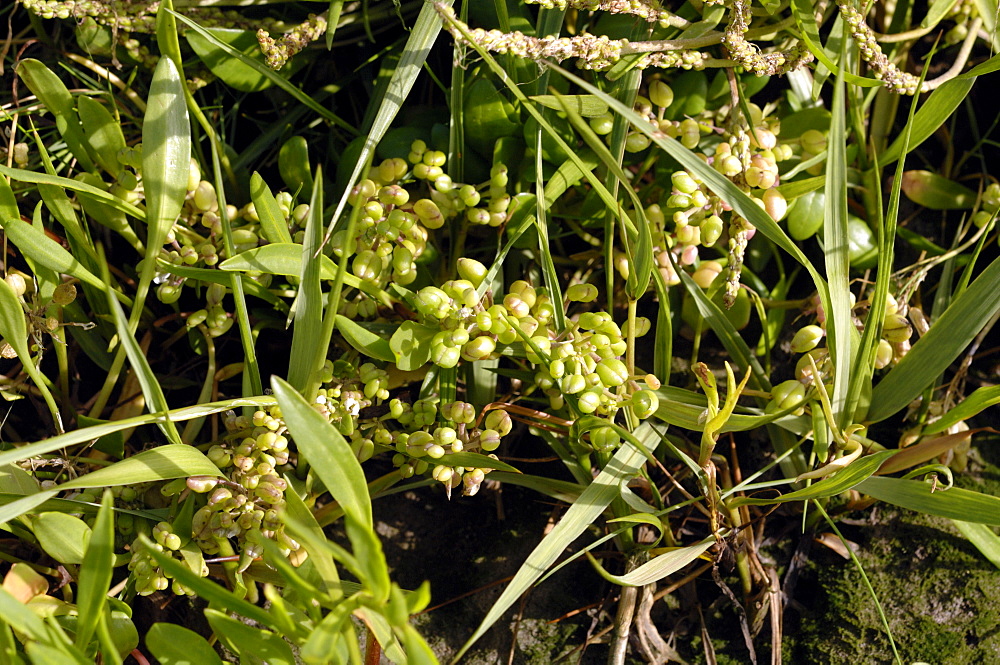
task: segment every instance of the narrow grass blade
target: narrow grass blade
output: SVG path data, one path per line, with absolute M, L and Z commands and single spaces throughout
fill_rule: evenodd
M 286 422 L 300 452 L 310 463 L 312 472 L 316 474 L 343 509 L 359 523 L 371 530 L 373 523 L 371 503 L 363 470 L 349 445 L 328 420 L 321 415 L 288 383 L 277 377 L 272 377 L 272 386 Z
M 146 218 L 146 213 L 141 209 L 103 190 L 73 179 L 0 165 L 0 174 L 19 182 L 43 185 L 50 185 L 86 194 L 143 222 Z
M 171 10 L 170 12 L 175 18 L 185 24 L 210 43 L 233 58 L 259 73 L 291 96 L 297 101 L 315 112 L 341 129 L 353 135 L 357 133 L 356 128 L 316 101 L 283 76 L 264 64 L 248 57 L 232 46 L 220 40 L 208 30 L 199 25 L 191 19 Z
M 794 501 L 805 501 L 819 499 L 834 496 L 857 486 L 871 477 L 885 461 L 898 451 L 892 450 L 886 450 L 863 457 L 852 463 L 837 473 L 806 488 L 772 498 L 744 497 L 737 497 L 728 504 L 731 508 L 747 505 L 770 505 Z
M 89 642 L 105 609 L 108 590 L 110 586 L 114 567 L 114 544 L 115 540 L 113 500 L 110 490 L 105 490 L 102 501 L 84 557 L 79 576 L 77 601 L 78 617 L 75 644 L 78 648 L 85 648 Z
M 132 333 L 121 306 L 114 297 L 111 289 L 106 289 L 108 306 L 113 315 L 119 339 L 142 389 L 148 407 L 152 413 L 165 414 L 170 410 L 156 375 L 153 371 L 144 353 Z M 170 443 L 181 443 L 181 437 L 172 420 L 166 419 L 158 424 Z M 103 278 L 110 280 L 105 262 Z M 98 252 L 103 261 L 103 250 L 99 245 Z
M 834 366 L 834 382 L 830 399 L 835 422 L 842 428 L 847 426 L 853 414 L 845 412 L 854 355 L 857 351 L 857 333 L 852 322 L 849 277 L 846 154 L 847 133 L 845 115 L 845 84 L 842 76 L 838 76 L 834 88 L 826 170 L 824 222 L 824 253 L 830 305 L 826 310 L 826 325 L 827 343 Z
M 426 59 L 442 28 L 441 21 L 434 4 L 428 2 L 423 5 L 384 94 L 378 102 L 379 108 L 342 196 L 337 205 L 327 230 L 327 236 L 332 235 L 333 229 L 347 205 L 347 197 L 359 178 L 365 165 L 369 162 L 375 148 L 384 136 L 409 94 Z M 450 6 L 454 0 L 445 0 L 444 4 Z
M 980 551 L 984 557 L 1000 569 L 1000 537 L 988 526 L 984 524 L 953 520 L 954 525 L 962 535 Z
M 323 198 L 322 169 L 318 166 L 303 243 L 299 250 L 299 287 L 293 306 L 294 320 L 289 361 L 288 380 L 298 391 L 305 391 L 313 374 L 322 364 L 328 346 L 323 343 L 322 327 L 324 299 L 320 281 L 322 264 L 320 260 L 322 243 L 322 204 Z M 338 307 L 340 303 L 331 303 L 331 307 Z
M 48 237 L 45 232 L 18 218 L 12 218 L 3 220 L 3 229 L 10 240 L 28 257 L 39 264 L 56 272 L 70 275 L 101 291 L 108 290 L 115 294 L 117 298 L 130 302 L 128 298 L 119 292 L 112 290 L 110 286 L 88 270 L 65 249 L 55 241 Z
M 918 147 L 938 129 L 954 112 L 967 96 L 975 82 L 975 77 L 959 77 L 943 84 L 932 92 L 920 108 L 907 128 L 910 137 L 907 151 L 911 151 Z M 905 136 L 899 136 L 887 149 L 878 156 L 880 165 L 885 166 L 897 160 L 904 154 Z
M 878 422 L 889 417 L 905 407 L 927 387 L 933 384 L 944 370 L 957 358 L 1000 308 L 1000 259 L 995 259 L 978 277 L 948 308 L 933 324 L 928 332 L 916 342 L 902 360 L 874 387 L 868 418 L 869 422 Z
M 855 489 L 862 493 L 867 494 L 881 501 L 922 513 L 944 517 L 962 521 L 993 526 L 1000 526 L 1000 497 L 985 494 L 956 487 L 946 489 L 936 488 L 928 482 L 887 477 L 871 477 L 856 485 Z
M 220 476 L 219 470 L 206 456 L 196 449 L 183 444 L 168 444 L 138 454 L 109 466 L 60 485 L 55 490 L 48 490 L 29 495 L 0 507 L 0 523 L 6 522 L 30 511 L 64 490 L 127 485 L 165 480 L 196 475 Z
M 620 484 L 634 476 L 645 460 L 643 453 L 629 443 L 625 443 L 593 481 L 581 494 L 578 500 L 571 505 L 555 528 L 536 547 L 470 638 L 451 661 L 456 664 L 468 650 L 538 579 L 553 562 L 564 552 L 567 547 L 589 527 L 620 494 Z M 648 448 L 653 449 L 658 441 L 644 441 Z
M 615 575 L 608 573 L 598 566 L 602 577 L 611 582 L 620 586 L 634 587 L 654 583 L 680 570 L 693 561 L 697 559 L 712 546 L 716 543 L 716 538 L 710 537 L 697 544 L 679 548 L 657 556 L 628 573 L 624 575 Z M 591 560 L 596 565 L 596 560 L 588 553 Z
M 941 417 L 924 428 L 923 433 L 929 435 L 941 432 L 959 422 L 973 417 L 990 407 L 1000 403 L 1000 386 L 984 386 L 976 390 L 959 404 Z

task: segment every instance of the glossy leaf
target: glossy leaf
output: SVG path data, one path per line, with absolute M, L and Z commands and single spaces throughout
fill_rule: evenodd
M 175 221 L 178 217 L 185 198 L 190 169 L 192 139 L 184 88 L 185 84 L 173 59 L 166 57 L 159 60 L 153 74 L 142 131 L 142 177 L 145 194 L 147 231 L 145 260 L 142 266 L 136 298 L 136 304 L 129 321 L 131 330 L 135 330 L 149 287 L 156 273 L 156 260 Z
M 561 111 L 567 106 L 580 116 L 590 118 L 601 116 L 607 112 L 608 108 L 604 102 L 594 95 L 536 95 L 528 97 L 533 101 L 553 110 Z
M 57 561 L 64 564 L 79 564 L 83 563 L 85 551 L 93 529 L 82 520 L 70 514 L 59 512 L 43 512 L 34 517 L 31 522 L 31 528 L 43 550 Z
M 984 557 L 1000 569 L 1000 537 L 988 526 L 984 524 L 953 520 L 954 525 L 962 535 L 982 553 Z
M 228 52 L 219 47 L 197 31 L 188 30 L 183 34 L 192 49 L 211 72 L 231 87 L 242 92 L 256 92 L 270 87 L 273 83 L 271 79 L 263 74 L 263 70 L 248 66 L 244 61 L 230 56 Z M 264 64 L 264 58 L 255 32 L 247 30 L 212 28 L 206 30 L 212 37 L 238 51 L 246 57 Z
M 713 536 L 697 544 L 678 548 L 657 556 L 624 575 L 613 575 L 606 572 L 601 572 L 601 576 L 614 584 L 631 587 L 642 586 L 656 582 L 680 570 L 699 557 L 717 542 Z
M 205 638 L 191 630 L 179 625 L 167 623 L 156 623 L 150 629 L 145 638 L 145 644 L 154 657 L 163 665 L 222 665 L 222 660 Z
M 72 191 L 84 193 L 137 219 L 146 220 L 146 213 L 141 209 L 105 191 L 76 180 L 43 173 L 8 167 L 0 165 L 0 174 L 19 182 L 43 185 L 51 185 Z
M 75 277 L 101 291 L 109 286 L 88 270 L 64 248 L 45 234 L 45 232 L 18 218 L 12 218 L 4 221 L 3 229 L 9 239 L 27 256 L 46 268 Z M 120 294 L 120 298 L 126 298 Z
M 952 180 L 927 170 L 912 170 L 904 172 L 901 185 L 902 190 L 911 201 L 933 210 L 956 210 L 971 209 L 976 202 L 977 196 L 972 190 Z
M 144 425 L 157 423 L 164 418 L 164 414 L 147 414 L 76 430 L 54 437 L 9 450 L 0 451 L 0 466 L 51 453 L 64 448 L 92 441 L 106 435 Z M 255 409 L 267 408 L 277 403 L 273 396 L 257 396 L 246 398 L 238 398 L 175 409 L 167 414 L 176 423 L 244 407 Z M 189 465 L 197 464 L 199 468 L 207 468 L 210 475 L 219 475 L 218 469 L 197 450 L 188 446 L 180 446 L 185 450 L 195 453 L 194 457 L 170 446 L 161 446 L 129 458 L 134 459 L 140 455 L 154 454 L 158 457 L 168 450 L 175 451 L 167 453 L 179 462 Z M 120 469 L 125 460 L 96 473 L 103 473 L 111 469 Z M 189 475 L 206 474 L 205 470 L 197 471 L 191 466 Z M 0 299 L 0 322 L 5 309 Z M 201 467 L 202 462 L 195 462 L 199 458 L 209 467 Z M 0 285 L 0 296 L 4 289 Z M 174 466 L 173 462 L 168 462 L 168 466 Z
M 204 610 L 204 614 L 213 630 L 227 648 L 241 656 L 241 662 L 265 662 L 269 665 L 296 665 L 296 660 L 289 646 L 280 635 L 267 630 L 254 627 L 216 610 L 209 608 Z
M 292 243 L 292 238 L 289 231 L 288 226 L 273 194 L 258 172 L 253 172 L 250 182 L 251 195 L 264 237 L 272 244 L 264 247 L 273 246 L 278 243 Z
M 360 324 L 339 314 L 336 317 L 336 327 L 352 347 L 369 357 L 388 362 L 395 362 L 396 358 L 390 346 L 389 340 L 369 330 Z
M 121 125 L 101 103 L 94 99 L 86 96 L 80 96 L 77 102 L 77 106 L 80 119 L 88 144 L 96 160 L 103 170 L 113 177 L 117 177 L 123 168 L 118 159 L 118 153 L 126 148 L 126 142 L 122 132 Z
M 390 347 L 393 353 L 396 364 L 402 371 L 415 371 L 424 365 L 430 360 L 431 350 L 431 341 L 438 330 L 412 321 L 404 321 L 390 339 Z
M 28 58 L 20 61 L 17 67 L 17 73 L 31 91 L 35 94 L 49 112 L 55 116 L 57 128 L 72 152 L 83 168 L 88 171 L 93 171 L 95 166 L 87 147 L 87 141 L 75 109 L 72 96 L 62 81 L 44 64 L 37 60 Z

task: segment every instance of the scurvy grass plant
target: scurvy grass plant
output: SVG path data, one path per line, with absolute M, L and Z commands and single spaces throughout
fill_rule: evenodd
M 0 522 L 8 533 L 0 614 L 0 649 L 8 662 L 221 661 L 217 644 L 247 662 L 437 662 L 409 618 L 430 604 L 431 588 L 404 591 L 392 581 L 372 515 L 372 499 L 431 484 L 456 501 L 473 501 L 491 481 L 524 486 L 568 504 L 459 652 L 456 661 L 596 523 L 602 532 L 559 565 L 585 556 L 608 582 L 621 587 L 606 659 L 623 664 L 636 635 L 635 656 L 657 663 L 699 656 L 667 644 L 648 615 L 658 586 L 709 575 L 736 613 L 750 661 L 765 641 L 780 661 L 782 603 L 776 566 L 759 551 L 771 510 L 838 534 L 836 519 L 878 501 L 949 519 L 991 561 L 999 561 L 1000 498 L 951 486 L 953 474 L 965 472 L 975 424 L 1000 400 L 975 356 L 1000 313 L 1000 267 L 995 248 L 1000 186 L 987 167 L 970 177 L 988 137 L 936 171 L 911 168 L 929 138 L 947 128 L 977 79 L 994 72 L 995 17 L 973 2 L 932 2 L 922 18 L 908 2 L 870 14 L 852 3 L 694 2 L 671 8 L 639 1 L 330 4 L 321 15 L 272 2 L 222 11 L 219 3 L 20 2 L 6 10 L 23 30 L 7 40 L 5 67 L 15 78 L 3 107 L 7 141 L 0 173 L 0 219 L 7 249 L 0 291 L 4 416 L 0 469 Z M 209 632 L 161 621 L 140 636 L 129 601 L 159 593 L 202 598 Z M 527 473 L 504 452 L 525 430 L 544 441 L 566 470 L 562 478 Z M 425 68 L 444 93 L 435 123 L 409 117 L 410 93 Z M 386 48 L 372 77 L 324 59 L 365 39 Z M 909 229 L 899 221 L 903 202 L 949 215 L 944 237 Z M 26 35 L 73 29 L 78 44 L 59 43 L 72 64 L 60 67 Z M 946 28 L 931 54 L 950 65 L 935 77 L 915 57 L 924 35 Z M 200 382 L 163 370 L 194 355 Z M 617 570 L 592 554 L 609 540 L 622 556 Z M 888 634 L 893 659 L 901 663 L 907 645 Z M 243 117 L 256 103 L 275 119 Z M 371 101 L 352 110 L 357 89 Z M 339 521 L 343 539 L 324 530 Z

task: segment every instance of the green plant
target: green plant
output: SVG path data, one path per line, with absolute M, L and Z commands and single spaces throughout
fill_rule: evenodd
M 907 2 L 877 19 L 892 38 L 879 40 L 852 4 L 697 3 L 669 12 L 644 2 L 498 2 L 425 5 L 376 70 L 357 75 L 325 62 L 312 40 L 358 39 L 352 25 L 373 33 L 412 17 L 411 6 L 360 8 L 334 1 L 321 17 L 263 2 L 263 21 L 207 7 L 82 4 L 23 2 L 34 18 L 78 18 L 83 55 L 67 71 L 19 55 L 15 74 L 37 100 L 4 110 L 13 127 L 0 189 L 0 222 L 12 252 L 0 290 L 0 330 L 11 367 L 1 386 L 15 416 L 0 452 L 0 521 L 21 545 L 6 576 L 0 646 L 12 662 L 115 660 L 145 648 L 162 662 L 181 662 L 181 641 L 207 662 L 221 662 L 215 642 L 244 661 L 367 662 L 381 652 L 397 663 L 438 659 L 409 621 L 431 603 L 428 586 L 407 592 L 391 581 L 371 502 L 426 485 L 472 498 L 494 481 L 528 487 L 569 505 L 453 659 L 458 660 L 585 534 L 596 535 L 555 568 L 587 558 L 598 575 L 620 589 L 607 658 L 622 664 L 635 630 L 649 660 L 695 658 L 669 650 L 648 615 L 656 585 L 702 566 L 734 609 L 744 648 L 754 655 L 778 578 L 755 533 L 768 515 L 839 533 L 836 520 L 877 500 L 947 519 L 995 562 L 998 497 L 950 486 L 967 462 L 972 422 L 1000 401 L 993 386 L 967 391 L 976 350 L 990 334 L 1000 311 L 1000 263 L 994 247 L 997 187 L 973 162 L 993 146 L 985 133 L 937 171 L 912 168 L 929 138 L 947 130 L 975 81 L 1000 66 L 975 50 L 981 29 L 996 27 L 970 3 L 933 4 L 919 29 Z M 126 602 L 167 591 L 208 600 L 206 636 L 162 621 L 139 637 Z M 956 64 L 936 78 L 907 73 L 913 42 L 946 20 L 945 55 Z M 449 80 L 446 118 L 404 114 L 421 70 Z M 507 452 L 527 430 L 545 443 L 563 469 L 537 475 Z M 962 217 L 951 236 L 905 229 L 903 202 Z M 229 95 L 249 106 L 267 99 L 277 117 L 249 141 Z M 95 62 L 120 47 L 131 73 L 127 84 Z M 54 563 L 70 573 L 60 601 L 46 594 Z M 32 425 L 23 408 L 37 395 L 48 420 Z M 171 374 L 184 356 L 194 356 L 201 376 Z M 452 34 L 450 73 L 433 53 Z M 81 379 L 82 367 L 100 369 L 96 386 Z M 914 95 L 908 113 L 896 113 L 900 94 Z M 609 543 L 624 563 L 596 558 Z M 360 91 L 372 99 L 363 109 L 346 102 Z M 558 64 L 571 57 L 582 65 L 576 74 Z

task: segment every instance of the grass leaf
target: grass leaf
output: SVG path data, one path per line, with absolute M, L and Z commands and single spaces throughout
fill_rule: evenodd
M 854 489 L 890 504 L 922 513 L 968 522 L 993 526 L 1000 526 L 1000 497 L 985 494 L 956 487 L 946 489 L 938 488 L 927 482 L 887 477 L 871 477 L 856 485 Z

